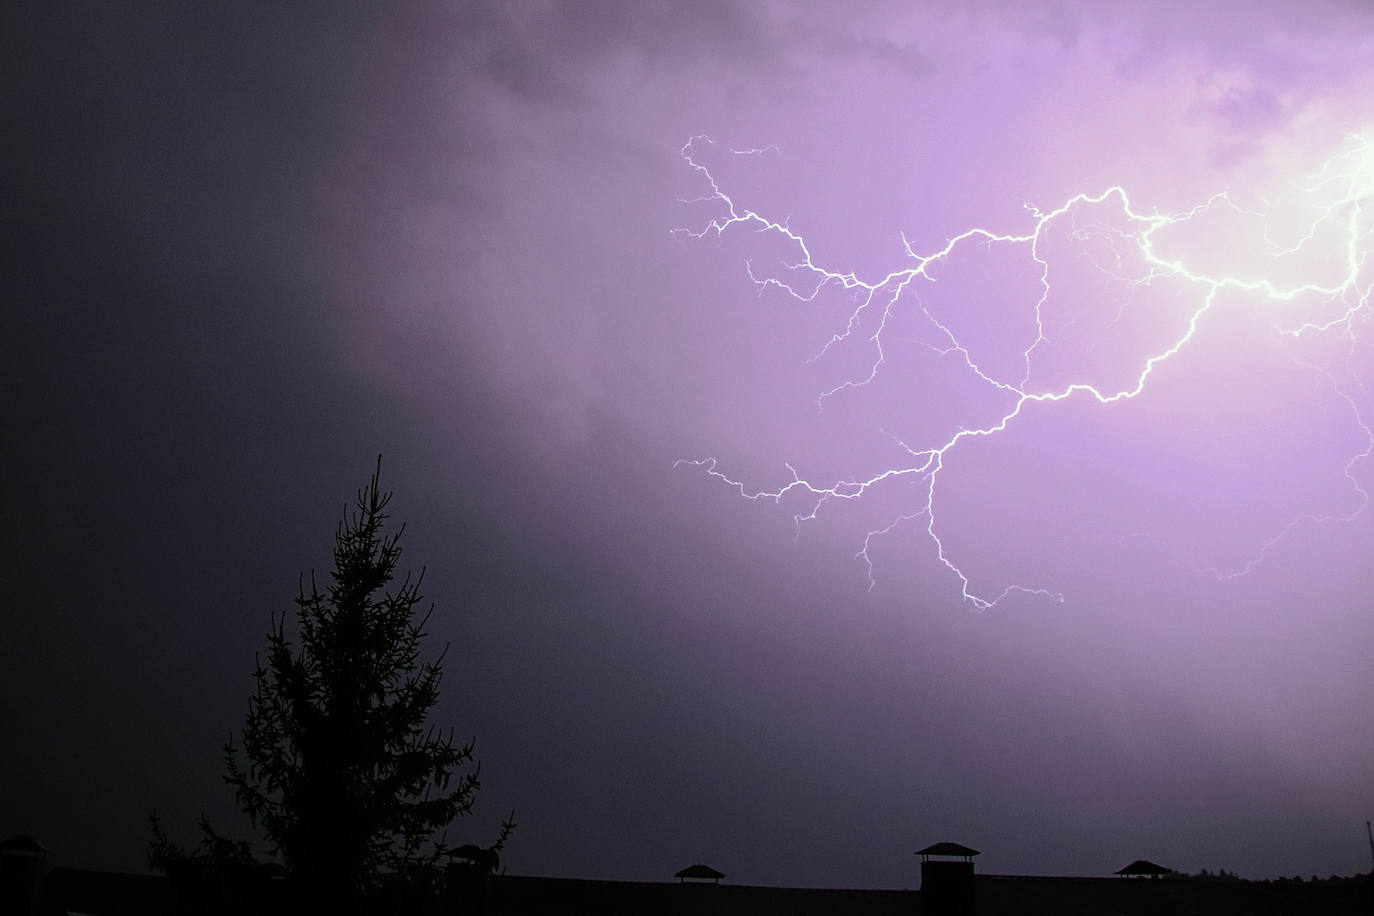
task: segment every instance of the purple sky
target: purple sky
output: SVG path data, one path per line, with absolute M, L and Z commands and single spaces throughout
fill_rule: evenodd
M 1136 858 L 1251 877 L 1369 870 L 1362 822 L 1374 814 L 1374 512 L 1361 510 L 1373 413 L 1374 13 L 1361 3 L 214 3 L 131 12 L 101 4 L 39 4 L 5 22 L 5 525 L 1 568 L 13 604 L 0 717 L 6 832 L 34 832 L 63 862 L 138 870 L 153 808 L 189 839 L 199 812 L 246 832 L 221 781 L 218 747 L 243 714 L 271 612 L 289 607 L 298 572 L 328 565 L 329 538 L 344 502 L 382 453 L 409 561 L 426 567 L 435 638 L 453 641 L 438 721 L 476 736 L 484 775 L 476 813 L 449 835 L 486 843 L 507 810 L 518 809 L 507 865 L 517 873 L 657 880 L 700 860 L 750 884 L 916 887 L 914 849 L 950 839 L 979 848 L 990 873 L 1106 874 Z M 873 338 L 895 280 L 861 310 L 864 289 L 819 281 L 792 240 L 758 222 L 705 233 L 728 213 L 689 154 L 746 210 L 802 236 L 816 267 L 876 286 L 970 229 L 1026 237 L 1036 212 L 1120 188 L 1043 224 L 1030 243 L 959 242 L 888 309 L 878 354 Z M 789 466 L 819 490 L 909 469 L 804 521 L 816 500 L 795 489 L 778 503 L 748 498 L 683 458 L 714 460 L 745 492 L 778 491 Z M 987 430 L 1028 399 L 1004 430 L 945 451 L 933 491 L 908 451 L 942 448 L 963 428 Z M 1221 280 L 1329 290 L 1279 298 Z M 1225 200 L 1144 236 L 1153 216 Z

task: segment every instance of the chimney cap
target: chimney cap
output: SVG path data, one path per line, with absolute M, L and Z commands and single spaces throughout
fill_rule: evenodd
M 22 834 L 10 837 L 0 843 L 0 853 L 7 854 L 19 854 L 36 855 L 49 853 L 51 850 L 30 834 Z
M 972 858 L 981 852 L 957 843 L 949 842 L 939 842 L 916 852 L 915 854 L 925 856 L 942 856 Z
M 1173 870 L 1146 860 L 1136 860 L 1113 874 L 1124 876 L 1143 875 L 1165 875 L 1174 874 Z

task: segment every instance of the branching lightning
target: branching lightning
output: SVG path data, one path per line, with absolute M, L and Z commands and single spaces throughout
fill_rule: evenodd
M 978 227 L 960 232 L 935 251 L 921 252 L 903 235 L 904 265 L 872 279 L 823 264 L 804 236 L 788 224 L 747 208 L 722 187 L 701 154 L 715 143 L 706 136 L 693 137 L 680 153 L 708 190 L 685 203 L 717 211 L 702 228 L 673 230 L 693 240 L 747 229 L 773 235 L 796 252 L 778 273 L 759 274 L 751 263 L 747 274 L 760 290 L 775 290 L 807 303 L 831 288 L 846 291 L 857 303 L 839 328 L 819 347 L 818 360 L 842 345 L 860 341 L 874 354 L 862 371 L 819 393 L 817 403 L 858 392 L 879 377 L 887 367 L 889 330 L 900 309 L 915 309 L 939 343 L 927 345 L 941 358 L 953 358 L 982 385 L 1007 397 L 1010 405 L 994 422 L 958 430 L 941 441 L 909 443 L 893 437 L 906 459 L 873 475 L 825 482 L 811 479 L 786 462 L 788 477 L 774 488 L 753 490 L 724 471 L 715 458 L 682 459 L 674 464 L 695 466 L 737 490 L 746 500 L 781 502 L 801 496 L 807 509 L 793 516 L 797 525 L 814 519 L 831 500 L 861 500 L 874 486 L 899 479 L 919 482 L 919 505 L 867 533 L 856 555 L 866 569 L 870 589 L 876 584 L 870 551 L 875 541 L 905 523 L 921 523 L 939 561 L 958 582 L 962 601 L 978 610 L 989 609 L 1011 593 L 1030 593 L 1063 602 L 1063 594 L 1041 584 L 1013 584 L 993 593 L 979 592 L 941 539 L 935 499 L 941 474 L 959 447 L 1003 433 L 1031 405 L 1088 397 L 1106 406 L 1140 396 L 1160 367 L 1195 341 L 1201 322 L 1225 292 L 1275 306 L 1272 333 L 1290 341 L 1317 335 L 1338 335 L 1347 357 L 1342 366 L 1310 361 L 1290 350 L 1292 360 L 1317 374 L 1347 405 L 1365 445 L 1346 461 L 1343 472 L 1359 504 L 1344 516 L 1309 514 L 1294 518 L 1272 535 L 1246 564 L 1231 570 L 1195 564 L 1194 569 L 1223 579 L 1250 573 L 1280 540 L 1305 522 L 1353 519 L 1369 502 L 1353 468 L 1374 451 L 1374 432 L 1366 412 L 1370 397 L 1350 362 L 1360 341 L 1361 324 L 1370 320 L 1374 278 L 1365 270 L 1372 246 L 1369 211 L 1374 202 L 1374 144 L 1357 135 L 1350 138 L 1316 172 L 1303 178 L 1285 198 L 1242 207 L 1224 190 L 1186 211 L 1167 213 L 1138 209 L 1122 186 L 1076 195 L 1051 210 L 1025 206 L 1030 225 L 1012 234 Z M 1068 224 L 1072 240 L 1102 240 L 1113 255 L 1094 265 L 1108 277 L 1136 290 L 1166 280 L 1189 290 L 1189 311 L 1180 333 L 1145 357 L 1131 382 L 1113 387 L 1086 380 L 1048 386 L 1035 382 L 1037 358 L 1051 340 L 1044 313 L 1053 289 L 1051 255 L 1046 251 L 1050 228 Z M 1018 374 L 993 369 L 921 300 L 919 290 L 956 251 L 972 245 L 1005 246 L 1023 252 L 1039 275 L 1039 297 L 1025 304 L 1033 316 L 1034 334 L 1020 351 Z M 1316 277 L 1298 282 L 1264 274 L 1216 273 L 1164 250 L 1159 233 L 1220 212 L 1262 221 L 1266 263 L 1277 264 L 1333 237 L 1341 246 L 1338 271 L 1309 269 Z M 1094 207 L 1113 207 L 1121 226 L 1079 225 L 1079 216 Z M 1304 215 L 1301 224 L 1276 226 L 1279 205 L 1297 205 Z M 776 147 L 731 152 L 742 156 L 776 152 Z

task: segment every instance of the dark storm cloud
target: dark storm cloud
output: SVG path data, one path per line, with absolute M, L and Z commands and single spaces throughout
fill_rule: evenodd
M 220 689 L 250 655 L 266 611 L 310 558 L 288 559 L 308 497 L 300 484 L 318 470 L 326 479 L 340 454 L 394 447 L 404 435 L 388 429 L 387 406 L 338 370 L 321 289 L 304 261 L 313 178 L 327 161 L 351 87 L 361 18 L 334 15 L 320 24 L 317 7 L 228 5 L 118 9 L 101 4 L 44 4 L 7 12 L 5 70 L 6 140 L 3 353 L 7 526 L 4 580 L 18 614 L 10 633 L 15 654 L 6 666 L 7 721 L 22 738 L 6 761 L 5 783 L 29 786 L 9 815 L 52 837 L 71 860 L 139 867 L 143 811 L 156 803 L 153 784 L 174 779 L 175 736 L 192 732 L 205 750 L 240 711 Z M 260 591 L 247 570 L 273 565 L 277 556 L 275 596 Z M 67 811 L 91 810 L 84 827 L 58 826 Z M 215 657 L 210 645 L 235 646 Z
M 1020 202 L 1110 183 L 1125 167 L 1149 204 L 1225 186 L 1232 174 L 1207 152 L 1245 141 L 1243 160 L 1298 168 L 1261 140 L 1340 112 L 1358 93 L 1364 8 L 1272 5 L 1020 4 L 658 4 L 630 3 L 206 4 L 139 9 L 41 5 L 5 27 L 7 157 L 4 343 L 7 586 L 24 612 L 11 631 L 22 656 L 4 671 L 4 721 L 20 739 L 0 778 L 31 789 L 10 815 L 71 861 L 141 868 L 144 815 L 156 805 L 183 837 L 203 807 L 232 828 L 215 749 L 239 722 L 269 612 L 286 608 L 300 571 L 322 567 L 338 508 L 383 451 L 414 566 L 429 565 L 437 638 L 454 641 L 440 722 L 477 735 L 486 786 L 464 841 L 517 807 L 523 827 L 508 851 L 513 872 L 658 879 L 701 857 L 750 882 L 912 885 L 911 850 L 946 837 L 989 850 L 993 870 L 1080 871 L 1115 867 L 1154 848 L 1178 849 L 1184 867 L 1345 870 L 1347 810 L 1367 801 L 1367 744 L 1338 710 L 1360 709 L 1368 687 L 1367 526 L 1304 529 L 1278 561 L 1227 587 L 1191 576 L 1152 542 L 1130 553 L 1086 523 L 1058 523 L 1054 496 L 1116 479 L 1094 463 L 1110 433 L 1081 415 L 1062 441 L 1034 452 L 1042 478 L 964 463 L 968 513 L 950 518 L 987 576 L 1016 560 L 1075 589 L 1068 604 L 1014 603 L 972 618 L 917 525 L 901 528 L 875 551 L 879 586 L 869 593 L 854 542 L 871 520 L 831 504 L 818 523 L 795 529 L 787 509 L 748 501 L 671 461 L 714 453 L 768 484 L 796 457 L 850 474 L 892 454 L 880 413 L 853 399 L 815 410 L 826 367 L 811 360 L 846 298 L 805 306 L 754 288 L 743 265 L 781 256 L 757 233 L 694 241 L 668 231 L 707 220 L 702 179 L 677 158 L 687 137 L 710 132 L 720 172 L 746 200 L 808 232 L 825 258 L 869 272 L 905 262 L 899 238 L 942 239 L 978 221 L 1020 227 Z M 1333 396 L 1309 417 L 1287 407 L 1275 372 L 1242 419 L 1333 448 L 1302 424 L 1344 414 Z M 1143 460 L 1207 477 L 1182 439 L 1119 436 L 1112 469 Z M 1314 492 L 1256 433 L 1250 462 L 1271 461 L 1275 504 Z M 1210 401 L 1159 422 L 1215 432 L 1231 402 Z M 900 385 L 888 391 L 904 422 L 939 397 Z M 1184 539 L 1225 528 L 1182 509 Z M 775 144 L 766 158 L 725 152 Z M 983 512 L 994 494 L 1014 512 Z
M 464 3 L 450 16 L 435 17 L 446 29 L 445 34 L 474 76 L 519 97 L 542 104 L 563 105 L 590 100 L 577 85 L 583 71 L 607 64 L 625 54 L 648 66 L 697 64 L 714 60 L 734 66 L 768 68 L 771 55 L 764 24 L 750 7 L 724 2 L 692 6 L 614 1 L 594 4 L 559 3 L 525 7 L 502 3 Z
M 551 106 L 585 103 L 593 98 L 578 85 L 588 74 L 627 59 L 653 72 L 694 71 L 721 68 L 778 86 L 803 81 L 814 57 L 850 60 L 872 59 L 910 77 L 923 78 L 933 73 L 933 63 L 916 42 L 898 42 L 874 32 L 872 15 L 858 14 L 853 22 L 819 21 L 802 6 L 717 2 L 689 4 L 614 1 L 591 4 L 563 3 L 526 7 L 497 3 L 465 4 L 451 21 L 451 38 L 473 74 L 519 97 Z

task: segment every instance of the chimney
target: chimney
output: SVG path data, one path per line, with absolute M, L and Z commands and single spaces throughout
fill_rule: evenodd
M 920 895 L 922 916 L 976 916 L 976 908 L 973 859 L 979 852 L 956 843 L 942 842 L 920 850 L 917 854 L 922 856 L 921 870 L 922 876 Z
M 34 916 L 38 913 L 43 893 L 44 880 L 48 870 L 48 849 L 35 838 L 29 835 L 17 835 L 0 843 L 0 911 L 26 916 Z

